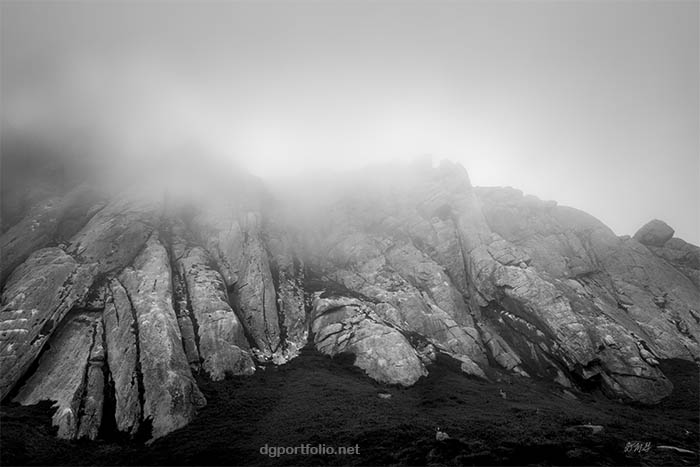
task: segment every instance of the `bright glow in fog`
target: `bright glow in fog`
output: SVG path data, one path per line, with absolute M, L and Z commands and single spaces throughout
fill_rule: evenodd
M 273 180 L 282 177 L 296 176 L 311 172 L 353 170 L 373 163 L 410 161 L 425 155 L 431 155 L 436 162 L 443 158 L 461 162 L 469 171 L 474 183 L 484 185 L 500 185 L 505 180 L 517 180 L 518 173 L 507 162 L 507 155 L 512 154 L 514 149 L 487 132 L 468 132 L 448 122 L 441 122 L 429 118 L 421 121 L 398 117 L 387 117 L 386 121 L 357 122 L 345 122 L 340 125 L 328 121 L 317 128 L 296 128 L 291 132 L 280 127 L 258 126 L 250 125 L 244 128 L 237 137 L 239 145 L 231 144 L 233 154 L 249 154 L 243 162 L 249 170 L 260 177 Z M 342 139 L 354 135 L 347 142 Z
M 215 155 L 223 167 L 243 166 L 272 183 L 285 176 L 329 177 L 376 162 L 411 159 L 426 154 L 463 163 L 475 185 L 507 185 L 590 212 L 621 234 L 631 234 L 651 218 L 665 219 L 682 238 L 700 244 L 699 70 L 698 3 L 690 2 L 489 3 L 485 2 L 208 2 L 206 3 L 2 2 L 0 56 L 3 139 L 40 141 L 57 154 L 78 153 L 135 172 L 183 149 Z

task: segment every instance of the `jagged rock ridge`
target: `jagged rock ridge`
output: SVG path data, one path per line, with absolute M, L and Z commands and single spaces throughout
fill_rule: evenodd
M 2 307 L 0 314 L 1 395 L 26 405 L 45 399 L 57 401 L 54 421 L 62 438 L 96 438 L 105 419 L 113 419 L 118 430 L 131 435 L 146 432 L 153 440 L 189 422 L 206 401 L 194 382 L 197 372 L 214 380 L 253 373 L 261 362 L 285 363 L 309 343 L 325 354 L 350 353 L 369 376 L 384 383 L 410 385 L 428 373 L 437 352 L 458 360 L 464 372 L 479 378 L 496 378 L 500 372 L 555 380 L 564 387 L 600 388 L 613 398 L 655 404 L 672 392 L 672 385 L 658 367 L 658 358 L 700 358 L 700 249 L 674 237 L 671 228 L 657 220 L 642 228 L 634 238 L 620 238 L 590 215 L 505 188 L 473 188 L 463 167 L 444 162 L 440 167 L 395 167 L 357 173 L 316 194 L 326 202 L 290 209 L 293 198 L 275 200 L 253 179 L 241 177 L 229 186 L 203 187 L 197 196 L 178 197 L 171 191 L 148 195 L 131 190 L 118 195 L 99 194 L 83 187 L 39 205 L 2 234 Z

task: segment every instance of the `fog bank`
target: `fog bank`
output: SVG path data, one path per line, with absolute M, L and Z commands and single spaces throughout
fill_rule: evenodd
M 698 2 L 275 2 L 5 2 L 1 3 L 0 86 L 3 161 L 28 154 L 75 160 L 85 173 L 108 181 L 157 170 L 178 158 L 180 164 L 198 166 L 208 157 L 219 174 L 242 167 L 274 184 L 282 177 L 332 177 L 374 163 L 409 160 L 425 154 L 462 162 L 475 185 L 507 185 L 590 212 L 621 234 L 630 234 L 651 218 L 662 218 L 689 242 L 700 243 L 699 36 Z

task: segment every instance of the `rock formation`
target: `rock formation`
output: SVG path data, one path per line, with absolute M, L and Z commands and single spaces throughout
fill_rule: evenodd
M 79 313 L 67 318 L 52 338 L 50 348 L 42 354 L 37 369 L 21 389 L 15 400 L 23 404 L 33 404 L 43 400 L 56 400 L 57 409 L 52 420 L 58 428 L 58 436 L 64 438 L 77 438 L 80 433 L 94 439 L 97 435 L 95 422 L 101 420 L 101 414 L 104 390 L 95 379 L 93 370 L 104 358 L 104 353 L 99 351 L 102 347 L 102 329 L 99 316 L 93 316 L 83 313 Z
M 172 281 L 167 252 L 154 233 L 149 239 L 141 253 L 135 259 L 133 265 L 124 269 L 118 279 L 123 285 L 134 316 L 138 362 L 136 372 L 142 404 L 142 418 L 151 422 L 153 437 L 159 437 L 186 424 L 195 414 L 197 408 L 204 405 L 205 401 L 194 381 L 182 346 L 181 335 L 172 303 Z
M 565 387 L 598 388 L 615 399 L 653 404 L 668 396 L 674 388 L 658 366 L 660 358 L 700 359 L 700 248 L 673 237 L 674 231 L 661 221 L 651 221 L 632 238 L 618 237 L 597 219 L 578 210 L 543 201 L 510 188 L 473 188 L 464 167 L 446 162 L 439 167 L 390 167 L 367 169 L 315 189 L 315 202 L 305 204 L 292 192 L 269 191 L 253 178 L 236 174 L 231 183 L 187 184 L 188 196 L 170 189 L 149 196 L 130 189 L 119 195 L 99 195 L 85 187 L 41 202 L 0 236 L 3 254 L 0 344 L 2 398 L 29 405 L 44 399 L 55 400 L 54 422 L 62 438 L 97 438 L 107 418 L 123 433 L 158 438 L 188 423 L 205 403 L 195 378 L 221 379 L 255 372 L 257 363 L 285 364 L 307 344 L 330 356 L 349 353 L 368 376 L 386 384 L 411 385 L 430 372 L 437 353 L 453 359 L 472 378 L 496 378 L 502 373 L 553 380 Z

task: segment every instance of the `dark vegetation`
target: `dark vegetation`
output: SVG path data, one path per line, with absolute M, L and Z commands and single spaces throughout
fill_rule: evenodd
M 198 381 L 209 403 L 191 424 L 147 446 L 132 440 L 108 440 L 69 442 L 55 439 L 50 423 L 50 403 L 23 408 L 12 404 L 1 406 L 2 465 L 349 465 L 405 464 L 410 465 L 698 465 L 698 456 L 657 449 L 660 444 L 698 451 L 698 367 L 694 363 L 678 360 L 662 361 L 662 368 L 677 387 L 672 396 L 656 407 L 620 405 L 596 393 L 576 393 L 576 400 L 553 384 L 519 377 L 490 382 L 464 376 L 450 359 L 441 355 L 428 376 L 410 388 L 384 386 L 373 381 L 352 365 L 352 357 L 342 356 L 332 359 L 306 348 L 300 357 L 281 367 L 268 366 L 250 377 L 235 377 L 222 382 Z M 359 455 L 285 455 L 275 458 L 259 454 L 261 446 L 293 446 L 306 445 L 359 446 Z M 626 443 L 636 441 L 652 443 L 649 452 L 625 453 Z M 436 441 L 434 427 L 440 426 L 452 439 Z M 589 429 L 576 426 L 588 424 L 603 425 L 603 433 L 595 434 Z M 499 389 L 505 390 L 506 400 L 499 395 Z

